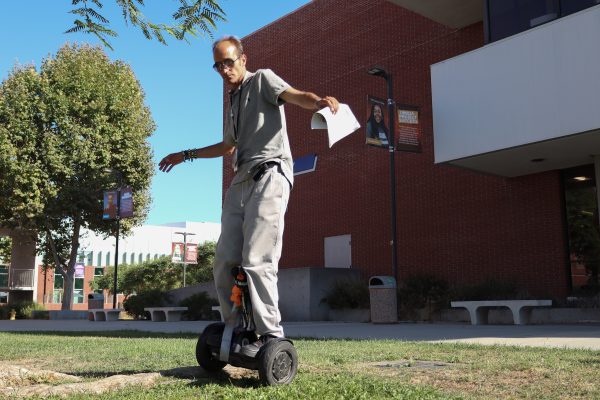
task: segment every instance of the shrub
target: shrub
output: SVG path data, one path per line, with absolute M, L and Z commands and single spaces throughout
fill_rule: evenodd
M 356 279 L 347 279 L 336 281 L 327 293 L 324 302 L 328 304 L 331 309 L 360 309 L 369 308 L 370 303 L 368 286 L 364 281 L 354 278 Z
M 123 306 L 126 312 L 136 319 L 149 319 L 150 317 L 148 312 L 144 311 L 144 308 L 149 307 L 161 307 L 167 305 L 170 297 L 168 293 L 155 289 L 139 292 L 138 294 L 128 296 L 126 300 L 124 301 Z
M 179 305 L 183 307 L 188 307 L 188 311 L 183 314 L 189 320 L 214 320 L 214 313 L 212 310 L 212 305 L 218 305 L 218 300 L 212 298 L 205 292 L 198 292 L 182 300 Z
M 473 301 L 482 300 L 500 300 L 521 299 L 527 297 L 520 292 L 515 282 L 498 280 L 492 278 L 474 285 L 469 285 L 455 289 L 453 295 L 453 300 Z
M 421 309 L 426 309 L 427 313 L 426 319 L 431 319 L 431 314 L 443 308 L 447 307 L 449 300 L 449 285 L 444 279 L 428 274 L 416 274 L 408 277 L 398 289 L 399 302 L 402 313 L 414 319 L 416 310 Z
M 0 319 L 9 319 L 9 317 L 11 310 L 15 310 L 17 319 L 29 319 L 38 318 L 37 315 L 46 311 L 45 307 L 41 304 L 31 301 L 22 301 L 20 302 L 10 303 L 0 307 Z

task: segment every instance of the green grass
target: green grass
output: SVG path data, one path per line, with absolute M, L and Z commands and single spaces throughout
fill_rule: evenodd
M 196 379 L 165 377 L 151 388 L 134 387 L 94 396 L 98 399 L 355 399 L 487 399 L 510 398 L 545 399 L 600 399 L 600 352 L 596 351 L 455 344 L 432 344 L 420 342 L 325 340 L 296 339 L 295 343 L 300 359 L 299 373 L 292 385 L 281 387 L 260 387 L 256 373 L 242 370 L 223 372 L 213 376 L 200 372 Z M 195 367 L 195 336 L 126 332 L 101 333 L 0 333 L 1 346 L 0 363 L 57 371 L 82 376 L 87 382 L 113 375 L 163 371 L 181 367 Z M 423 368 L 418 361 L 433 361 L 445 365 L 437 368 Z M 72 399 L 90 399 L 90 393 L 68 397 Z M 374 364 L 387 361 L 385 368 Z

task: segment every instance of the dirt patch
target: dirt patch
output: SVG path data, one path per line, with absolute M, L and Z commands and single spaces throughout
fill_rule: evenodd
M 144 387 L 150 387 L 156 385 L 159 380 L 163 381 L 168 378 L 187 379 L 191 380 L 212 378 L 214 376 L 199 367 L 185 367 L 157 372 L 133 374 L 129 375 L 113 375 L 105 378 L 92 381 L 88 380 L 84 381 L 80 377 L 47 370 L 28 368 L 17 366 L 0 364 L 0 397 L 7 397 L 20 398 L 34 396 L 42 398 L 50 396 L 57 396 L 64 397 L 74 394 L 99 394 L 122 389 L 129 386 Z M 222 372 L 230 379 L 239 379 L 257 376 L 257 372 L 227 365 Z

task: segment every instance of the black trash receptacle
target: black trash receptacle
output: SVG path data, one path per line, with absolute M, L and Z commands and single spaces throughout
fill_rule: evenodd
M 372 323 L 398 323 L 397 298 L 397 287 L 395 278 L 391 276 L 372 276 L 369 281 L 370 302 L 371 320 Z

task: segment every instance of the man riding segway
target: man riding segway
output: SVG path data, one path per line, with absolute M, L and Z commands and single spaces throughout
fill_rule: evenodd
M 197 158 L 210 158 L 233 154 L 235 175 L 224 199 L 221 224 L 221 235 L 217 246 L 213 272 L 222 315 L 228 323 L 211 329 L 213 335 L 222 337 L 223 347 L 229 333 L 228 329 L 234 329 L 239 308 L 234 307 L 230 297 L 235 278 L 230 272 L 239 266 L 247 282 L 247 295 L 251 309 L 253 334 L 243 334 L 239 353 L 245 360 L 256 359 L 266 351 L 262 348 L 270 342 L 292 344 L 284 338 L 278 304 L 277 271 L 281 253 L 285 211 L 293 181 L 293 163 L 287 133 L 283 104 L 290 103 L 312 111 L 328 106 L 334 114 L 340 105 L 334 97 L 322 97 L 295 89 L 267 68 L 252 73 L 246 70 L 247 57 L 239 38 L 228 36 L 216 41 L 213 46 L 214 69 L 231 88 L 229 92 L 229 105 L 222 142 L 206 147 L 169 154 L 160 161 L 159 169 L 167 173 L 177 164 Z M 291 379 L 266 383 L 288 383 Z M 222 350 L 219 355 L 220 362 L 231 361 L 223 359 Z

